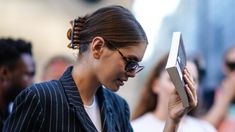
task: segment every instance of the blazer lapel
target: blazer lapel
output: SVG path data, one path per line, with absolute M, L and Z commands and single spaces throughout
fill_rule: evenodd
M 102 87 L 100 87 L 97 92 L 99 106 L 100 108 L 101 118 L 102 128 L 103 132 L 115 132 L 117 128 L 116 129 L 116 124 L 113 117 L 112 105 L 111 104 L 108 97 L 105 97 L 108 95 L 105 95 L 104 90 L 104 88 Z
M 69 67 L 64 74 L 60 79 L 60 80 L 65 91 L 65 93 L 67 97 L 68 103 L 69 101 L 69 106 L 74 110 L 80 122 L 80 126 L 81 124 L 87 132 L 91 132 L 90 131 L 94 132 L 98 132 L 95 126 L 92 122 L 85 110 L 84 107 L 81 97 L 74 81 L 71 74 L 72 70 L 73 67 Z

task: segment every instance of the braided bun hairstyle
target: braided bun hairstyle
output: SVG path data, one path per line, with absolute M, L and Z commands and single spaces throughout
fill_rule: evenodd
M 136 19 L 135 18 L 130 11 L 123 7 L 119 6 L 109 6 L 100 9 L 91 14 L 89 14 L 83 17 L 79 17 L 71 22 L 72 28 L 68 30 L 67 35 L 68 39 L 71 41 L 68 47 L 73 49 L 77 49 L 79 50 L 79 54 L 87 50 L 90 42 L 91 43 L 93 39 L 93 38 L 98 36 L 115 43 L 115 47 L 119 48 L 142 43 L 148 43 L 146 35 L 143 29 Z M 111 49 L 108 45 L 107 47 Z

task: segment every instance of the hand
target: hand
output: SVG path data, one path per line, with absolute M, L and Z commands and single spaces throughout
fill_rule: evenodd
M 185 114 L 191 110 L 192 109 L 196 107 L 198 101 L 197 99 L 196 86 L 194 82 L 193 81 L 192 77 L 190 77 L 190 75 L 187 69 L 184 69 L 184 78 L 186 82 L 185 88 L 187 92 L 189 100 L 189 107 L 185 108 L 183 105 L 182 101 L 179 96 L 175 89 L 170 98 L 168 105 L 169 116 L 166 122 L 166 124 L 164 128 L 164 132 L 169 132 L 176 131 L 178 128 L 179 123 L 184 114 Z
M 189 107 L 185 108 L 183 105 L 182 100 L 181 101 L 180 97 L 176 91 L 175 89 L 171 96 L 169 101 L 168 108 L 169 114 L 169 118 L 173 120 L 174 121 L 179 122 L 180 120 L 183 116 L 185 114 L 191 110 L 196 107 L 198 100 L 197 101 L 197 96 L 196 87 L 194 82 L 187 69 L 185 67 L 184 72 L 184 78 L 186 82 L 185 88 L 187 92 L 189 99 Z

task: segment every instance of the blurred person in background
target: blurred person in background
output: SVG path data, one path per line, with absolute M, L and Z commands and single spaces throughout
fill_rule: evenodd
M 129 78 L 133 78 L 137 73 L 144 68 L 138 64 L 143 58 L 148 42 L 147 37 L 143 29 L 130 11 L 121 6 L 110 6 L 98 9 L 94 13 L 75 19 L 72 23 L 72 29 L 69 30 L 67 35 L 71 42 L 68 47 L 79 51 L 77 60 L 75 64 L 67 69 L 60 79 L 32 85 L 31 87 L 26 89 L 15 99 L 12 113 L 6 121 L 3 130 L 7 132 L 18 131 L 16 132 L 47 131 L 63 132 L 61 131 L 73 132 L 133 132 L 129 119 L 130 114 L 128 105 L 126 101 L 115 93 Z M 169 102 L 169 112 L 167 121 L 165 127 L 165 132 L 171 132 L 176 131 L 182 116 L 197 105 L 197 97 L 194 83 L 191 79 L 187 70 L 185 68 L 184 73 L 184 78 L 187 83 L 186 87 L 189 98 L 189 109 L 184 108 L 182 102 L 176 92 L 173 93 Z
M 137 106 L 133 114 L 132 120 L 132 124 L 134 131 L 139 132 L 147 131 L 148 132 L 159 132 L 163 131 L 164 125 L 167 119 L 169 113 L 168 108 L 169 107 L 167 102 L 169 101 L 171 93 L 173 92 L 175 88 L 165 68 L 167 61 L 168 55 L 164 55 L 154 67 L 150 74 L 146 84 L 141 95 L 140 100 L 137 104 Z M 216 132 L 215 128 L 208 122 L 204 120 L 190 116 L 185 115 L 180 123 L 178 131 L 181 132 Z M 199 71 L 195 62 L 191 61 L 187 61 L 187 68 L 191 74 L 196 88 L 200 87 L 199 86 Z
M 56 56 L 55 56 L 50 59 L 49 60 L 46 64 L 42 72 L 42 81 L 57 80 L 62 76 L 64 72 L 68 67 L 69 66 L 73 64 L 73 60 L 68 57 L 62 55 L 58 55 Z
M 234 132 L 235 128 L 235 80 L 235 47 L 230 47 L 229 49 L 225 51 L 223 59 L 223 68 L 224 78 L 221 82 L 221 83 L 216 92 L 216 94 L 214 104 L 213 106 L 207 115 L 207 118 L 217 127 L 219 132 Z
M 34 61 L 32 57 L 32 44 L 21 39 L 16 40 L 9 38 L 1 38 L 0 41 L 0 131 L 2 130 L 3 124 L 10 112 L 9 107 L 9 105 L 21 91 L 31 84 L 33 83 L 33 78 L 35 74 L 35 66 Z

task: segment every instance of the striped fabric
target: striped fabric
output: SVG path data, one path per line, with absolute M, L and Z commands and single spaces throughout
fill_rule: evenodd
M 36 84 L 28 88 L 18 95 L 14 102 L 13 111 L 12 113 L 6 121 L 4 125 L 3 132 L 32 132 L 36 131 L 47 132 L 97 132 L 95 126 L 92 122 L 85 110 L 80 95 L 74 82 L 71 75 L 72 67 L 69 67 L 64 74 L 59 80 L 55 80 L 47 82 Z M 124 99 L 104 88 L 100 87 L 97 92 L 98 102 L 100 109 L 101 114 L 102 132 L 128 132 L 132 131 L 132 129 L 129 120 L 130 115 L 128 106 Z

